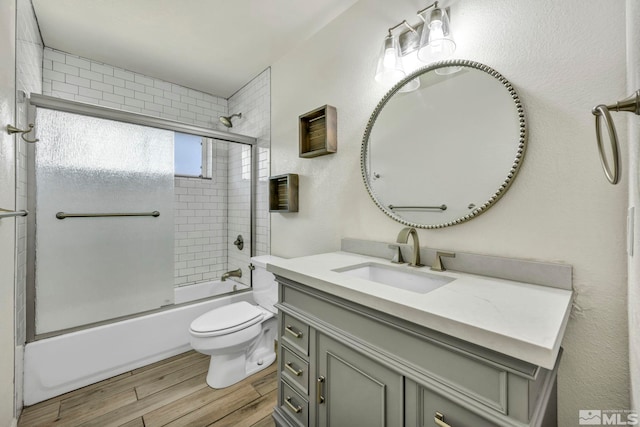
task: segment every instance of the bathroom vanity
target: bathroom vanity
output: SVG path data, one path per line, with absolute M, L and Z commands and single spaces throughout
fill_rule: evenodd
M 394 265 L 384 259 L 342 252 L 279 261 L 267 266 L 279 281 L 279 353 L 278 358 L 279 396 L 274 418 L 279 426 L 438 426 L 442 427 L 527 426 L 556 426 L 556 375 L 561 353 L 560 345 L 571 307 L 571 290 L 448 271 L 436 273 L 425 267 L 420 269 Z M 399 277 L 404 284 L 414 279 L 418 287 L 427 284 L 426 291 L 394 284 Z

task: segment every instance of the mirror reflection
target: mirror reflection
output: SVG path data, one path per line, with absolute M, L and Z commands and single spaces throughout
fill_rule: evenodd
M 419 70 L 402 81 L 383 98 L 374 112 L 365 133 L 362 150 L 362 165 L 365 184 L 374 201 L 386 214 L 400 222 L 416 227 L 437 228 L 456 224 L 472 218 L 483 212 L 500 198 L 513 179 L 521 163 L 526 141 L 524 114 L 518 96 L 508 81 L 493 69 L 470 61 L 453 60 L 444 62 Z M 421 87 L 409 92 L 401 92 L 404 86 L 419 77 Z

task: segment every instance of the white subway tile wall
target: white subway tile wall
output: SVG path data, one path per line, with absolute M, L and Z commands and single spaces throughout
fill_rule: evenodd
M 271 108 L 270 68 L 269 67 L 228 99 L 229 114 L 242 113 L 243 117 L 234 119 L 234 132 L 256 137 L 258 144 L 257 150 L 258 164 L 258 179 L 256 183 L 255 243 L 255 255 L 261 255 L 270 254 L 270 221 L 268 201 L 268 178 L 270 174 Z M 235 232 L 230 225 L 230 236 Z
M 175 285 L 179 286 L 217 279 L 227 270 L 227 183 L 228 143 L 213 141 L 213 179 L 187 178 L 175 177 L 175 202 L 174 206 L 175 224 Z
M 236 93 L 229 100 L 91 60 L 45 47 L 43 65 L 43 94 L 120 109 L 227 131 L 217 118 L 233 112 L 226 107 L 231 104 L 244 111 L 242 119 L 234 119 L 233 132 L 256 137 L 258 141 L 259 173 L 260 182 L 257 187 L 256 237 L 256 255 L 269 254 L 268 178 L 269 173 L 270 121 L 270 69 L 266 70 Z M 216 143 L 216 179 L 175 178 L 175 225 L 175 284 L 180 286 L 218 278 L 227 270 L 243 267 L 243 282 L 249 284 L 250 230 L 250 187 L 243 179 L 241 171 L 242 154 L 228 158 L 228 143 Z M 243 234 L 246 246 L 242 252 L 232 245 L 238 234 Z
M 43 65 L 43 94 L 110 107 L 197 125 L 202 127 L 226 130 L 219 122 L 218 117 L 227 114 L 227 100 L 222 98 L 133 72 L 45 47 Z
M 30 0 L 18 0 L 16 4 L 17 10 L 16 55 L 16 89 L 25 93 L 26 97 L 33 93 L 42 93 L 42 70 L 43 46 L 34 12 Z M 16 346 L 20 349 L 16 353 L 15 393 L 16 407 L 19 411 L 22 407 L 22 376 L 22 347 L 26 341 L 26 232 L 26 217 L 16 217 L 16 253 L 15 304 L 15 334 Z M 16 159 L 16 210 L 27 209 L 27 144 L 20 137 L 16 137 L 17 154 Z M 23 128 L 28 127 L 27 102 L 17 98 L 16 105 L 16 127 Z
M 227 220 L 228 228 L 228 270 L 235 270 L 240 268 L 242 272 L 242 278 L 238 280 L 246 284 L 250 284 L 251 273 L 248 267 L 250 263 L 251 245 L 250 237 L 251 221 L 250 209 L 251 203 L 251 169 L 246 167 L 251 162 L 251 146 L 235 144 L 229 148 L 229 165 L 228 174 L 229 178 L 228 189 L 228 216 Z M 244 244 L 242 251 L 233 244 L 240 234 L 243 238 Z

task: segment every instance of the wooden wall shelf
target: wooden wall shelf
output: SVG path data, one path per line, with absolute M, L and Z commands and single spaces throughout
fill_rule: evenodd
M 325 105 L 307 113 L 299 117 L 299 157 L 304 158 L 310 158 L 337 152 L 337 112 L 335 107 L 329 105 Z
M 285 213 L 290 212 L 298 212 L 298 174 L 284 174 L 282 175 L 274 176 L 269 178 L 269 211 Z

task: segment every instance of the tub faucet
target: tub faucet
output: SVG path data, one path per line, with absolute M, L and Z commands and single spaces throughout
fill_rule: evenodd
M 239 267 L 237 270 L 229 271 L 223 274 L 221 278 L 221 281 L 226 281 L 227 278 L 232 277 L 236 277 L 241 278 L 242 276 L 242 271 Z
M 423 266 L 420 260 L 420 251 L 419 240 L 417 232 L 415 228 L 411 227 L 405 227 L 399 232 L 397 239 L 397 243 L 401 243 L 404 244 L 408 243 L 409 236 L 412 236 L 413 250 L 411 261 L 408 266 L 419 267 Z

